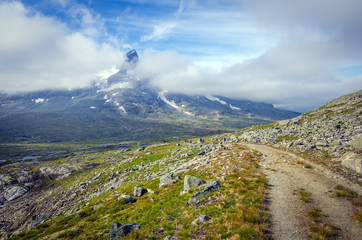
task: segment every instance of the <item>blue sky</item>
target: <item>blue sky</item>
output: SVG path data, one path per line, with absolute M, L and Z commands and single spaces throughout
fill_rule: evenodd
M 134 72 L 141 77 L 150 79 L 153 86 L 170 91 L 194 94 L 211 94 L 272 103 L 278 107 L 302 111 L 307 111 L 341 95 L 362 89 L 362 54 L 360 42 L 362 38 L 362 17 L 359 11 L 362 7 L 362 1 L 356 0 L 335 1 L 319 0 L 290 1 L 286 0 L 263 1 L 243 0 L 152 0 L 24 0 L 20 1 L 0 0 L 0 46 L 0 91 L 10 93 L 33 91 L 47 89 L 71 89 L 89 86 L 93 81 L 111 74 L 124 63 L 124 53 L 135 48 L 140 56 L 140 61 Z

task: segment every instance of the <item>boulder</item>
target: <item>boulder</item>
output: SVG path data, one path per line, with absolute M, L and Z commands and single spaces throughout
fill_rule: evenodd
M 203 223 L 211 219 L 210 217 L 206 215 L 203 215 L 199 217 L 191 223 L 193 224 L 191 225 L 196 225 L 200 223 Z
M 198 201 L 205 196 L 213 192 L 219 191 L 221 187 L 219 182 L 218 181 L 214 181 L 207 184 L 207 185 L 203 191 L 197 193 L 191 197 L 190 201 L 192 202 L 196 202 Z
M 160 188 L 165 187 L 177 182 L 179 180 L 175 179 L 174 178 L 174 174 L 175 173 L 172 172 L 168 173 L 164 175 L 160 178 L 160 182 L 159 186 Z
M 134 186 L 134 191 L 133 196 L 139 197 L 145 194 L 146 192 L 147 194 L 147 190 L 142 188 L 143 187 L 137 186 L 135 188 Z
M 205 184 L 205 181 L 199 178 L 193 176 L 187 175 L 186 175 L 184 179 L 184 191 L 187 191 L 192 188 L 195 188 L 201 185 Z
M 117 222 L 113 222 L 108 236 L 108 240 L 117 240 L 122 239 L 127 235 L 132 232 L 138 229 L 140 229 L 140 224 L 133 224 L 121 225 L 121 224 Z
M 28 191 L 27 189 L 19 186 L 12 186 L 14 187 L 7 188 L 4 193 L 4 197 L 7 201 L 11 201 L 22 196 L 23 195 Z
M 130 196 L 126 195 L 123 195 L 118 198 L 119 201 L 123 199 L 127 199 L 128 200 L 132 203 L 135 203 L 137 200 L 134 198 Z

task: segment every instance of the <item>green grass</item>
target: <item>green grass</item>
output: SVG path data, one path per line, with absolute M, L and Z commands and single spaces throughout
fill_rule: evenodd
M 299 138 L 300 137 L 290 136 L 278 136 L 277 139 L 274 140 L 277 142 L 281 142 L 285 141 L 298 140 Z
M 260 239 L 267 238 L 266 232 L 268 216 L 265 206 L 265 191 L 267 184 L 266 179 L 258 167 L 259 156 L 253 152 L 246 153 L 243 148 L 235 146 L 233 150 L 223 150 L 223 154 L 219 155 L 216 160 L 202 168 L 193 169 L 179 176 L 183 179 L 186 174 L 196 176 L 208 181 L 215 180 L 217 176 L 225 176 L 225 181 L 221 183 L 221 190 L 213 193 L 203 198 L 197 203 L 188 203 L 191 196 L 202 189 L 194 189 L 183 195 L 179 195 L 183 188 L 183 180 L 161 189 L 158 188 L 159 178 L 149 181 L 127 181 L 118 188 L 89 200 L 86 207 L 83 202 L 79 204 L 80 210 L 69 216 L 61 216 L 37 226 L 26 232 L 20 233 L 10 239 L 106 239 L 112 222 L 116 221 L 122 224 L 140 223 L 142 228 L 130 234 L 124 239 L 162 239 L 168 235 L 177 236 L 181 239 L 199 238 L 212 239 L 227 238 Z M 169 155 L 181 148 L 175 144 L 162 145 L 149 147 L 146 151 L 128 153 L 134 160 L 126 163 L 103 162 L 99 169 L 93 169 L 87 172 L 74 174 L 60 182 L 58 186 L 64 186 L 69 187 L 94 176 L 94 172 L 102 169 L 103 173 L 99 181 L 106 183 L 108 176 L 112 175 L 111 167 L 117 171 L 143 163 L 150 163 L 163 158 L 167 159 Z M 124 199 L 118 201 L 118 194 L 126 194 L 131 195 L 136 185 L 155 190 L 154 194 L 148 193 L 141 197 L 137 197 L 137 203 L 131 203 Z M 211 217 L 211 221 L 195 226 L 190 224 L 201 215 L 207 215 Z M 106 159 L 116 153 L 112 151 L 93 155 L 95 161 L 102 162 L 100 159 L 105 157 Z M 104 205 L 94 211 L 93 207 L 100 204 Z M 96 186 L 91 185 L 84 190 L 89 191 Z M 243 158 L 238 154 L 243 150 Z M 85 153 L 84 158 L 91 157 Z M 192 160 L 194 154 L 187 158 Z M 141 176 L 144 172 L 137 173 Z M 147 156 L 147 152 L 153 153 Z M 224 165 L 227 159 L 228 164 Z

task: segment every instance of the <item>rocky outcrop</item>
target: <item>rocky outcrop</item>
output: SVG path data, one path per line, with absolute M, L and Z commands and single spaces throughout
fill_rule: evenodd
M 133 224 L 121 225 L 121 224 L 117 222 L 113 222 L 111 229 L 108 236 L 108 240 L 117 240 L 122 239 L 127 235 L 132 232 L 138 229 L 140 229 L 140 224 Z
M 72 173 L 81 170 L 87 170 L 95 167 L 99 165 L 98 163 L 83 163 L 83 164 L 76 166 L 68 166 L 48 167 L 43 167 L 39 168 L 40 174 L 40 176 L 44 178 L 55 179 L 60 179 L 64 178 L 68 176 Z
M 356 172 L 361 174 L 362 172 L 362 155 L 359 153 L 349 152 L 345 154 L 344 154 L 340 160 L 341 160 L 342 167 L 343 166 L 352 170 Z
M 23 195 L 29 190 L 23 187 L 17 186 L 13 186 L 6 189 L 5 190 L 3 195 L 4 197 L 7 201 L 11 201 L 22 196 Z
M 198 187 L 199 186 L 206 183 L 205 182 L 205 181 L 199 178 L 193 176 L 187 175 L 186 175 L 184 179 L 184 190 L 186 193 L 189 189 Z

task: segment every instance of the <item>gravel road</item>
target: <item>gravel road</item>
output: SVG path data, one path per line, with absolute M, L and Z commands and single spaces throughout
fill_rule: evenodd
M 291 153 L 273 148 L 265 145 L 245 144 L 249 148 L 257 151 L 263 154 L 264 159 L 261 165 L 266 175 L 269 184 L 268 197 L 271 216 L 271 230 L 273 239 L 308 239 L 308 235 L 310 234 L 311 222 L 308 212 L 312 209 L 320 209 L 325 214 L 324 221 L 338 228 L 336 231 L 335 239 L 362 239 L 362 224 L 353 219 L 353 206 L 349 201 L 343 198 L 332 197 L 337 185 L 343 185 L 357 192 L 361 195 L 362 191 L 360 186 L 352 183 L 340 176 L 316 164 L 314 164 Z M 300 199 L 300 190 L 310 193 L 311 203 L 306 203 Z M 311 166 L 306 168 L 307 164 Z

